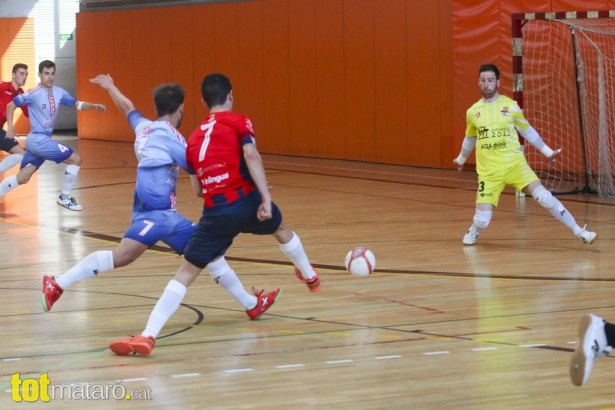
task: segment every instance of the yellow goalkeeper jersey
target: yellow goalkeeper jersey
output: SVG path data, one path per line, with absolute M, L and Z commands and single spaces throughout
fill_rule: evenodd
M 484 102 L 482 98 L 468 109 L 466 115 L 466 137 L 477 138 L 476 145 L 476 167 L 478 175 L 487 175 L 510 168 L 519 161 L 525 161 L 519 140 L 518 130 L 522 132 L 530 127 L 517 102 L 506 96 L 500 95 L 496 101 L 488 103 Z

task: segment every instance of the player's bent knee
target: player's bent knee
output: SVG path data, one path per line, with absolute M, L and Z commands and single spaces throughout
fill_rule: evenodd
M 71 156 L 64 161 L 66 164 L 70 165 L 81 166 L 82 164 L 82 158 L 78 154 L 74 152 Z
M 22 155 L 26 152 L 25 151 L 19 144 L 9 150 L 9 153 L 14 154 L 18 154 L 24 156 Z
M 273 233 L 273 235 L 276 239 L 279 244 L 284 244 L 289 242 L 293 238 L 294 234 L 294 232 L 290 229 L 283 224 L 285 223 L 281 223 L 277 230 Z
M 228 273 L 232 273 L 232 268 L 229 266 L 224 257 L 222 257 L 208 264 L 207 267 L 211 277 L 218 284 L 220 277 Z
M 486 229 L 489 225 L 491 220 L 492 212 L 490 211 L 479 211 L 477 210 L 474 216 L 473 221 L 475 226 L 482 230 L 482 229 Z
M 16 178 L 19 185 L 23 185 L 28 183 L 31 178 L 32 175 L 20 175 L 18 173 Z
M 20 170 L 16 175 L 17 182 L 21 185 L 28 183 L 32 176 L 37 170 L 38 168 L 35 166 L 30 164 L 26 166 L 20 169 Z
M 556 206 L 558 202 L 551 192 L 542 186 L 540 186 L 531 193 L 532 197 L 542 206 L 548 209 L 552 209 Z
M 125 254 L 114 255 L 113 262 L 114 267 L 117 268 L 123 267 L 128 265 L 135 261 L 138 258 L 134 256 L 129 254 L 123 253 Z

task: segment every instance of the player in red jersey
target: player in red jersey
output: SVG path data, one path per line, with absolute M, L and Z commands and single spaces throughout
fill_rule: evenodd
M 153 310 L 142 334 L 110 343 L 109 348 L 118 355 L 137 353 L 144 355 L 150 354 L 155 345 L 155 339 L 166 322 L 177 309 L 186 294 L 188 286 L 197 278 L 203 268 L 207 267 L 212 277 L 239 301 L 247 295 L 240 281 L 225 260 L 224 255 L 236 236 L 241 233 L 250 233 L 260 235 L 273 235 L 278 242 L 281 250 L 294 264 L 297 277 L 306 284 L 311 292 L 317 292 L 320 288 L 320 281 L 317 273 L 311 265 L 298 236 L 283 224 L 281 212 L 271 198 L 261 157 L 256 147 L 252 121 L 246 116 L 232 112 L 233 104 L 233 94 L 230 80 L 222 74 L 215 73 L 206 76 L 202 82 L 201 93 L 210 113 L 206 120 L 190 135 L 186 152 L 188 167 L 196 173 L 190 177 L 195 194 L 204 198 L 203 213 L 195 232 L 185 249 L 184 259 L 174 278 L 169 282 Z M 246 311 L 252 320 L 258 319 L 274 302 L 281 291 L 277 289 L 267 294 L 255 291 L 258 301 L 255 307 Z
M 6 138 L 6 131 L 2 128 L 6 121 L 6 107 L 12 101 L 14 97 L 25 92 L 22 88 L 25 84 L 28 76 L 28 65 L 21 63 L 16 63 L 12 69 L 12 80 L 9 82 L 0 82 L 0 149 L 10 154 L 0 164 L 0 173 L 5 171 L 20 163 L 23 158 L 24 150 L 15 138 Z M 28 117 L 28 110 L 26 105 L 22 109 L 25 116 Z

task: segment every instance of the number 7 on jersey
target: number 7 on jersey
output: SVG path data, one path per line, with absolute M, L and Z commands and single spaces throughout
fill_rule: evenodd
M 210 140 L 211 134 L 213 131 L 214 126 L 216 122 L 215 120 L 202 125 L 201 128 L 205 133 L 204 135 L 204 139 L 199 152 L 199 161 L 203 161 L 205 158 L 206 153 Z

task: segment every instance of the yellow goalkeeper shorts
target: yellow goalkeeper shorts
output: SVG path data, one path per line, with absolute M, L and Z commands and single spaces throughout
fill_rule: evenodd
M 476 203 L 489 203 L 497 207 L 500 196 L 506 186 L 510 186 L 518 190 L 521 190 L 532 182 L 539 180 L 537 176 L 524 159 L 515 164 L 510 168 L 495 172 L 484 176 L 478 175 L 478 186 L 476 199 Z

